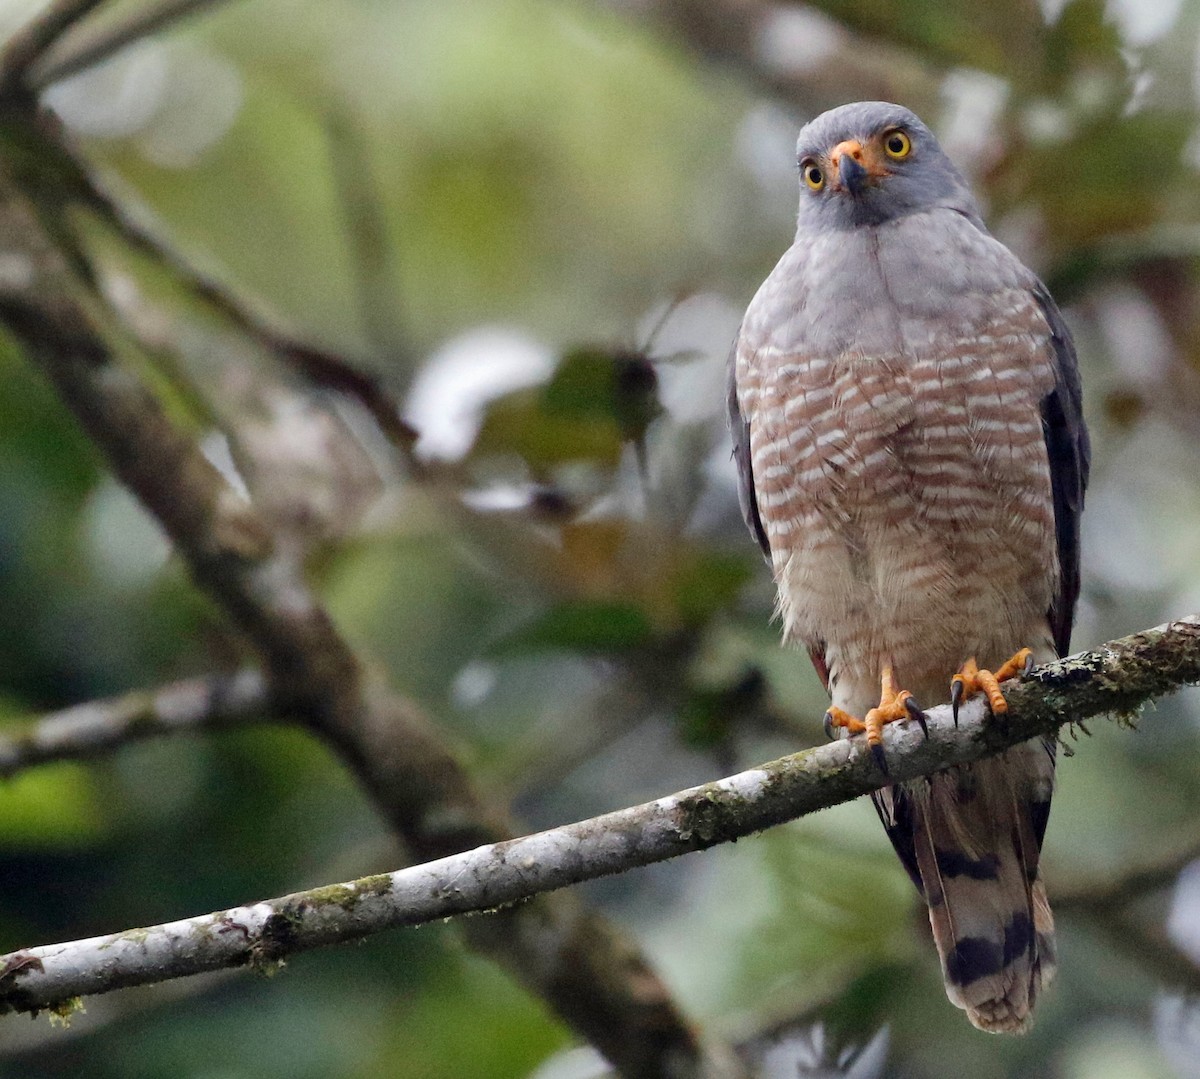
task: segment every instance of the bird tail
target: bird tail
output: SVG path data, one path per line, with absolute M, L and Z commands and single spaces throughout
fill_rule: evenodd
M 880 792 L 875 802 L 894 845 L 925 899 L 949 999 L 982 1031 L 1023 1033 L 1030 1026 L 1036 997 L 1052 980 L 1056 967 L 1053 920 L 1039 868 L 1040 849 L 1048 815 L 1054 768 L 1054 744 L 1038 739 L 1013 748 L 1004 754 Z

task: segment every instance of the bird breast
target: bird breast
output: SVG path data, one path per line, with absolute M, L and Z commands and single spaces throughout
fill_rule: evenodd
M 1032 277 L 1006 249 L 959 214 L 937 210 L 870 228 L 798 238 L 750 305 L 739 348 L 738 377 L 743 409 L 752 411 L 751 452 L 759 508 L 769 537 L 787 632 L 807 642 L 859 634 L 870 661 L 898 662 L 900 643 L 916 635 L 936 634 L 957 664 L 980 632 L 972 627 L 994 603 L 993 633 L 1016 641 L 1048 608 L 1056 563 L 1050 478 L 1040 419 L 1040 401 L 1053 385 L 1048 324 L 1031 290 Z M 1050 570 L 1029 574 L 1030 559 Z

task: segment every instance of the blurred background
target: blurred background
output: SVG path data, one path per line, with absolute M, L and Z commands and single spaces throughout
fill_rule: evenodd
M 296 545 L 344 632 L 458 741 L 480 781 L 533 829 L 621 808 L 820 741 L 824 696 L 806 656 L 780 648 L 769 575 L 739 518 L 722 412 L 724 361 L 744 307 L 791 239 L 797 191 L 793 144 L 799 125 L 829 106 L 867 97 L 902 101 L 928 121 L 980 194 L 991 229 L 1049 282 L 1078 340 L 1095 455 L 1084 530 L 1084 590 L 1073 644 L 1078 649 L 1200 609 L 1200 8 L 1199 0 L 835 0 L 822 4 L 716 0 L 243 0 L 206 4 L 43 95 L 117 199 L 256 313 L 359 364 L 404 400 L 424 478 L 416 479 L 357 406 L 311 387 L 108 230 L 92 230 L 107 293 L 130 327 L 130 352 L 174 412 Z M 1200 1075 L 1200 862 L 1200 696 L 1185 692 L 1147 711 L 1136 734 L 1104 721 L 1067 746 L 1043 864 L 1059 923 L 1060 973 L 1026 1039 L 981 1036 L 945 998 L 923 909 L 865 800 L 708 852 L 586 886 L 585 896 L 634 933 L 696 1023 L 728 1039 L 769 1045 L 763 1074 L 1184 1079 Z M 341 764 L 299 730 L 261 728 L 131 746 L 101 760 L 37 768 L 0 784 L 0 950 L 137 926 L 399 866 L 405 858 Z M 441 924 L 304 956 L 272 979 L 240 973 L 93 998 L 66 1030 L 16 1016 L 0 1021 L 0 1076 L 153 1079 L 565 1078 L 596 1073 L 566 1028 Z M 241 650 L 138 505 L 118 486 L 20 351 L 0 339 L 0 711 L 16 725 L 46 710 L 240 663 Z M 88 24 L 101 33 L 151 3 L 107 4 Z M 1 0 L 0 33 L 9 34 L 41 5 Z

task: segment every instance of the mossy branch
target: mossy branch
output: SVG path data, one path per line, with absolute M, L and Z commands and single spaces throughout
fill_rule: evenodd
M 496 911 L 548 891 L 743 838 L 768 827 L 856 798 L 889 783 L 860 739 L 839 741 L 776 760 L 739 774 L 650 802 L 518 839 L 489 844 L 406 869 L 121 934 L 23 950 L 0 958 L 0 1009 L 26 1012 L 57 1008 L 77 996 L 229 967 L 274 965 L 299 952 L 401 926 L 411 926 L 455 915 Z M 891 781 L 910 779 L 995 754 L 1030 737 L 1054 734 L 1062 725 L 1107 713 L 1127 714 L 1155 698 L 1200 679 L 1200 616 L 1191 616 L 1036 669 L 1023 682 L 1007 684 L 1010 711 L 1002 721 L 989 717 L 981 698 L 967 703 L 956 728 L 947 705 L 930 710 L 928 740 L 910 723 L 889 726 L 884 737 Z

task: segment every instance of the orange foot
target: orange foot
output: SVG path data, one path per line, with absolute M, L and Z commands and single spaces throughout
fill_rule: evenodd
M 928 731 L 925 715 L 909 691 L 897 689 L 892 667 L 889 663 L 882 670 L 880 705 L 867 712 L 865 719 L 860 720 L 837 706 L 829 708 L 825 715 L 824 726 L 827 737 L 833 739 L 835 727 L 846 727 L 852 734 L 865 732 L 872 755 L 880 769 L 887 775 L 888 771 L 882 743 L 882 729 L 886 723 L 910 719 L 917 722 L 928 739 Z
M 1008 706 L 998 684 L 1020 674 L 1027 674 L 1034 665 L 1031 649 L 1026 647 L 1019 650 L 1004 664 L 994 672 L 979 668 L 974 656 L 967 660 L 951 681 L 951 700 L 954 723 L 957 728 L 960 705 L 963 701 L 978 692 L 986 693 L 991 712 L 995 715 L 1006 713 Z

